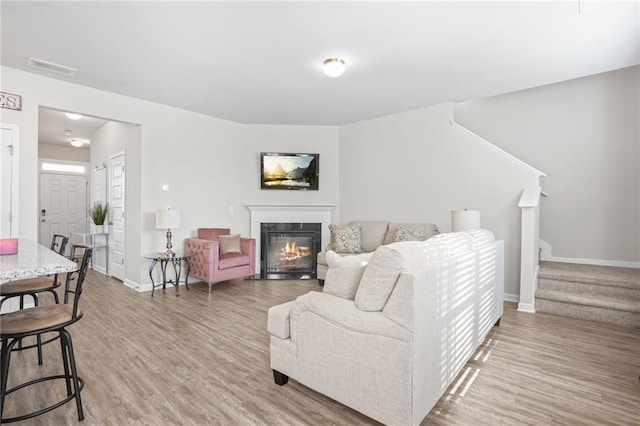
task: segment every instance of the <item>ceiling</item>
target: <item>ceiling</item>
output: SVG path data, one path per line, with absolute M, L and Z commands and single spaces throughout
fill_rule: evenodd
M 510 92 L 640 64 L 640 2 L 630 2 L 348 2 L 97 2 L 17 2 L 1 1 L 1 61 L 3 65 L 80 84 L 243 123 L 266 124 L 337 125 L 446 102 L 457 102 Z M 75 77 L 65 77 L 25 66 L 29 56 L 79 69 Z M 321 74 L 321 62 L 332 55 L 343 58 L 348 66 L 345 75 L 334 79 Z
M 43 143 L 65 145 L 69 145 L 71 140 L 78 139 L 84 142 L 83 148 L 89 148 L 92 133 L 107 122 L 107 120 L 83 115 L 79 120 L 73 120 L 67 117 L 63 111 L 48 108 L 40 106 L 38 120 L 38 139 L 39 143 Z

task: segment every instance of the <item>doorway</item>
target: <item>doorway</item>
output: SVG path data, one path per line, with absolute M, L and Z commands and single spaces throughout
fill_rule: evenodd
M 19 217 L 18 212 L 18 165 L 19 129 L 17 125 L 0 123 L 0 154 L 1 176 L 0 199 L 0 238 L 18 238 L 18 221 Z
M 87 176 L 61 173 L 51 173 L 41 172 L 40 177 L 40 244 L 49 246 L 54 234 L 60 234 L 69 236 L 73 233 L 83 234 L 87 232 Z M 42 165 L 51 164 L 43 162 Z

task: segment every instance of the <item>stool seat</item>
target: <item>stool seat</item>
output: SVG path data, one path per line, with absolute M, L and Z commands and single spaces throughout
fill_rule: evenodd
M 54 277 L 43 276 L 34 278 L 24 279 L 8 282 L 0 286 L 0 296 L 9 296 L 14 294 L 27 293 L 34 291 L 51 288 L 55 285 L 56 287 L 61 286 L 56 283 Z
M 19 335 L 24 335 L 40 333 L 50 328 L 64 326 L 79 319 L 83 315 L 79 311 L 75 319 L 73 316 L 73 306 L 68 304 L 60 304 L 35 307 L 12 312 L 0 316 L 0 320 L 2 324 L 2 335 L 7 337 Z

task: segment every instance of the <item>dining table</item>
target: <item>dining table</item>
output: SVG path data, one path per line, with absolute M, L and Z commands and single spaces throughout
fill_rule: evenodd
M 6 255 L 0 255 L 0 283 L 17 279 L 54 274 L 72 272 L 78 269 L 77 264 L 69 259 L 42 245 L 33 240 L 25 238 L 18 238 L 18 250 L 16 254 Z

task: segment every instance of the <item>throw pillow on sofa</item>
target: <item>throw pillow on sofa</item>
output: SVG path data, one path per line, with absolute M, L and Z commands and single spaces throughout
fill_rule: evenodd
M 331 239 L 330 243 L 334 251 L 340 253 L 362 253 L 361 230 L 360 225 L 348 225 L 344 226 L 334 225 L 328 225 L 331 233 Z
M 341 256 L 333 251 L 327 251 L 326 258 L 328 268 L 324 283 L 323 292 L 331 294 L 345 299 L 354 300 L 359 284 L 366 266 L 374 253 L 366 253 L 350 256 Z
M 410 241 L 424 241 L 426 238 L 424 230 L 411 230 L 403 225 L 399 225 L 395 232 L 393 242 Z
M 387 302 L 401 273 L 406 270 L 404 259 L 400 252 L 388 246 L 380 246 L 376 250 L 370 260 L 364 272 L 356 293 L 355 300 L 355 304 L 358 309 L 365 311 L 381 311 Z

